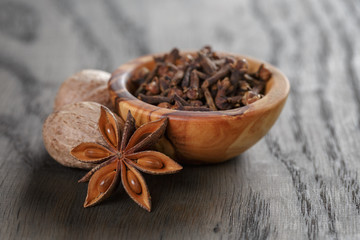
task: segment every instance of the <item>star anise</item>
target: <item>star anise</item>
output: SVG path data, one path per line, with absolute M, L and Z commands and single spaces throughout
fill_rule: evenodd
M 83 207 L 93 206 L 108 197 L 115 189 L 121 179 L 122 184 L 130 197 L 139 205 L 149 211 L 151 210 L 151 198 L 146 184 L 143 177 L 138 170 L 151 174 L 168 174 L 176 172 L 183 168 L 173 160 L 160 152 L 145 150 L 155 143 L 164 134 L 168 122 L 168 118 L 165 118 L 145 124 L 136 129 L 135 125 L 135 121 L 129 110 L 122 134 L 115 116 L 111 111 L 104 107 L 101 107 L 101 113 L 98 124 L 101 134 L 108 146 L 104 146 L 97 143 L 85 142 L 72 149 L 71 154 L 80 161 L 99 164 L 86 174 L 79 182 L 85 182 L 89 180 L 87 196 Z

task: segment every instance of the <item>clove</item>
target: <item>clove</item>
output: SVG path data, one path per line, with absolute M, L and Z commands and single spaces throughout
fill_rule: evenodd
M 163 102 L 171 102 L 172 98 L 170 97 L 166 97 L 157 95 L 153 96 L 148 96 L 143 94 L 139 94 L 138 98 L 143 101 L 144 101 L 148 103 L 156 105 Z
M 197 73 L 195 70 L 191 72 L 190 79 L 190 86 L 188 91 L 187 92 L 187 97 L 190 99 L 198 99 L 199 95 L 199 78 Z
M 249 64 L 246 59 L 238 58 L 231 56 L 223 56 L 213 52 L 210 46 L 205 46 L 193 55 L 190 54 L 182 55 L 177 48 L 172 49 L 170 53 L 154 57 L 155 67 L 150 70 L 145 67 L 141 68 L 133 74 L 132 81 L 137 88 L 133 93 L 141 100 L 160 107 L 180 110 L 199 111 L 206 111 L 225 110 L 244 106 L 252 103 L 262 98 L 265 91 L 266 85 L 271 78 L 272 74 L 262 63 L 255 72 L 249 72 Z

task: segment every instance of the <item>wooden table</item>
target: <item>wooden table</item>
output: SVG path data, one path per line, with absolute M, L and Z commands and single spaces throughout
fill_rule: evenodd
M 7 239 L 360 239 L 360 91 L 360 1 L 314 0 L 287 1 L 283 0 L 211 1 L 161 1 L 31 0 L 0 1 L 0 167 L 0 239 Z M 145 176 L 152 196 L 153 208 L 151 214 L 137 206 L 122 189 L 101 205 L 87 209 L 81 208 L 86 194 L 86 184 L 76 183 L 85 171 L 62 167 L 49 156 L 43 146 L 41 132 L 43 122 L 52 109 L 54 95 L 62 81 L 74 73 L 85 68 L 101 69 L 111 72 L 119 65 L 144 54 L 167 51 L 176 46 L 182 49 L 197 49 L 209 43 L 214 49 L 249 55 L 274 64 L 288 76 L 291 84 L 291 93 L 282 114 L 270 132 L 258 143 L 242 155 L 223 164 L 197 167 L 186 166 L 182 172 L 171 176 Z

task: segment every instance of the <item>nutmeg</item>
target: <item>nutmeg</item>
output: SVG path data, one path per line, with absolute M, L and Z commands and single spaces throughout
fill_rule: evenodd
M 105 106 L 112 110 L 113 108 L 110 98 L 107 86 L 108 81 L 111 75 L 110 73 L 99 70 L 90 69 L 86 69 L 79 72 L 73 75 L 63 82 L 59 89 L 55 99 L 54 107 L 54 111 L 58 110 L 64 105 L 76 102 L 85 101 L 89 101 L 96 102 Z
M 70 154 L 70 151 L 79 144 L 85 142 L 95 142 L 106 146 L 106 142 L 104 141 L 98 128 L 98 122 L 100 115 L 100 104 L 93 102 L 78 102 L 76 103 L 72 103 L 64 106 L 57 111 L 50 114 L 44 123 L 43 128 L 43 139 L 45 147 L 51 156 L 52 157 L 61 164 L 68 167 L 80 168 L 85 169 L 90 169 L 95 166 L 95 164 L 85 163 L 79 161 Z M 121 118 L 118 117 L 119 127 L 123 129 L 124 122 Z

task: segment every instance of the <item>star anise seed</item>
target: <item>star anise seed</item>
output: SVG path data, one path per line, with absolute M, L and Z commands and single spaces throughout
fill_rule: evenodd
M 100 163 L 86 174 L 79 182 L 84 182 L 89 180 L 87 196 L 83 207 L 88 207 L 97 204 L 108 197 L 115 189 L 120 181 L 128 194 L 137 204 L 149 211 L 151 210 L 151 198 L 146 184 L 144 179 L 138 170 L 146 173 L 155 174 L 168 174 L 178 172 L 183 168 L 169 157 L 159 152 L 147 150 L 150 147 L 164 134 L 168 122 L 168 118 L 165 118 L 145 124 L 136 129 L 135 124 L 135 120 L 129 110 L 124 128 L 122 132 L 113 113 L 108 108 L 101 106 L 101 113 L 98 124 L 99 130 L 108 146 L 104 146 L 97 143 L 83 143 L 72 149 L 71 153 L 74 157 L 83 162 Z

